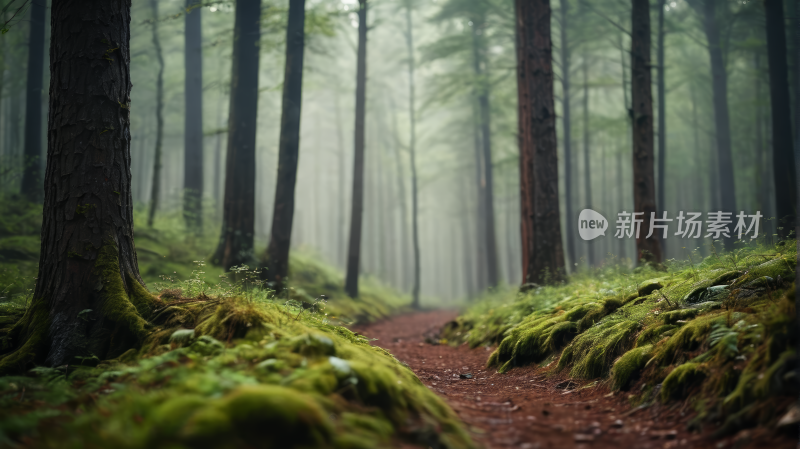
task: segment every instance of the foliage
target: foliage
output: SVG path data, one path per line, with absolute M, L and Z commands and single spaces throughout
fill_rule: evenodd
M 502 372 L 526 364 L 554 360 L 550 372 L 568 371 L 572 378 L 592 379 L 610 376 L 610 387 L 615 390 L 628 388 L 638 379 L 644 386 L 639 401 L 684 399 L 689 396 L 703 416 L 723 416 L 736 422 L 772 419 L 779 411 L 766 415 L 756 406 L 776 395 L 791 395 L 798 387 L 797 380 L 789 374 L 797 331 L 793 328 L 796 245 L 793 240 L 774 247 L 756 245 L 730 253 L 710 256 L 698 263 L 671 261 L 667 263 L 667 272 L 655 272 L 646 267 L 629 270 L 619 267 L 607 267 L 592 274 L 580 273 L 564 284 L 555 286 L 536 286 L 526 293 L 500 292 L 485 296 L 445 329 L 443 336 L 449 341 L 464 342 L 471 346 L 499 344 L 487 363 Z

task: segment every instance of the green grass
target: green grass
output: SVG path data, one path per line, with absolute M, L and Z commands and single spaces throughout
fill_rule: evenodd
M 607 386 L 616 390 L 629 388 L 638 382 L 643 385 L 636 401 L 645 402 L 690 398 L 703 416 L 742 419 L 742 411 L 778 395 L 792 395 L 799 383 L 789 373 L 797 331 L 794 327 L 794 281 L 797 256 L 795 240 L 776 247 L 766 247 L 755 244 L 730 253 L 721 253 L 703 259 L 693 254 L 694 261 L 667 261 L 664 272 L 645 267 L 630 270 L 619 266 L 607 266 L 592 272 L 583 272 L 558 285 L 540 286 L 524 294 L 509 290 L 485 295 L 446 328 L 443 337 L 454 343 L 468 343 L 471 347 L 498 344 L 487 364 L 502 372 L 524 365 L 554 360 L 549 372 L 565 372 L 577 379 L 607 379 Z M 760 408 L 756 422 L 775 418 L 777 412 L 765 415 Z

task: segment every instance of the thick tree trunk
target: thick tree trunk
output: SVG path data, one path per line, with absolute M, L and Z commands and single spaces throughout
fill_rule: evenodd
M 474 68 L 479 84 L 477 95 L 481 140 L 481 163 L 483 170 L 483 185 L 484 209 L 482 217 L 484 235 L 479 237 L 485 241 L 486 261 L 486 278 L 488 287 L 496 287 L 499 283 L 497 247 L 495 227 L 493 188 L 493 172 L 491 142 L 491 115 L 489 95 L 489 83 L 485 79 L 485 51 L 481 31 L 485 22 L 482 17 L 473 19 L 473 42 Z
M 412 234 L 413 256 L 413 269 L 412 306 L 417 309 L 420 307 L 420 252 L 418 230 L 418 200 L 417 181 L 416 158 L 416 127 L 415 100 L 415 84 L 414 75 L 415 65 L 413 41 L 413 25 L 412 23 L 411 0 L 406 0 L 406 19 L 407 29 L 406 34 L 407 48 L 409 60 L 408 70 L 409 88 L 409 118 L 410 130 L 409 151 L 411 171 L 412 205 Z
M 730 132 L 730 122 L 727 95 L 727 75 L 720 38 L 716 13 L 716 0 L 704 0 L 703 5 L 703 19 L 708 45 L 712 76 L 713 100 L 714 108 L 717 150 L 718 182 L 718 190 L 721 202 L 719 206 L 721 211 L 737 213 L 732 158 Z M 725 247 L 732 250 L 733 238 L 729 238 L 725 240 Z
M 123 0 L 82 1 L 54 0 L 52 4 L 51 75 L 48 132 L 48 160 L 45 178 L 44 212 L 40 261 L 33 302 L 23 318 L 9 333 L 10 345 L 18 349 L 0 360 L 0 372 L 22 369 L 32 362 L 54 366 L 71 363 L 78 357 L 112 358 L 135 346 L 146 334 L 148 316 L 155 300 L 145 289 L 139 274 L 134 246 L 130 164 L 130 2 Z M 102 55 L 91 59 L 85 55 Z
M 21 192 L 26 198 L 32 201 L 40 200 L 42 192 L 41 167 L 41 137 L 43 73 L 45 38 L 45 1 L 32 1 L 31 9 L 26 92 L 26 100 L 24 162 Z
M 200 0 L 186 0 L 185 31 L 185 101 L 184 154 L 184 187 L 183 210 L 187 228 L 197 233 L 202 232 L 202 202 L 204 182 L 203 175 L 203 134 L 202 99 L 203 93 L 202 78 L 202 44 L 201 11 Z
M 163 117 L 163 83 L 164 63 L 158 29 L 159 18 L 158 15 L 158 0 L 150 0 L 150 4 L 153 16 L 152 21 L 152 38 L 158 69 L 156 79 L 156 137 L 154 157 L 153 174 L 151 188 L 151 196 L 148 217 L 148 228 L 153 226 L 155 214 L 158 207 L 158 203 L 160 195 L 162 160 L 162 146 L 164 122 Z
M 650 13 L 648 0 L 632 0 L 631 67 L 632 118 L 633 128 L 633 174 L 634 212 L 643 212 L 640 232 L 636 240 L 638 262 L 661 263 L 662 253 L 658 229 L 647 239 L 651 222 L 651 214 L 656 212 L 654 176 L 653 126 L 650 60 Z
M 350 229 L 345 288 L 348 295 L 353 298 L 358 297 L 358 279 L 359 275 L 364 193 L 363 187 L 364 183 L 364 152 L 365 122 L 366 74 L 367 15 L 367 0 L 359 0 L 359 16 L 357 61 L 356 92 L 356 111 L 354 140 L 355 144 Z
M 589 108 L 588 71 L 588 61 L 584 54 L 582 65 L 583 79 L 583 137 L 584 177 L 585 208 L 593 208 L 591 177 L 590 148 L 591 136 L 590 131 Z M 586 241 L 588 255 L 586 264 L 590 267 L 595 264 L 595 241 Z
M 238 0 L 236 4 L 234 28 L 234 43 L 231 70 L 231 88 L 229 114 L 222 229 L 219 243 L 212 260 L 215 264 L 227 269 L 231 267 L 253 262 L 253 252 L 255 204 L 256 133 L 257 129 L 259 49 L 260 33 L 261 0 Z
M 770 86 L 771 109 L 773 118 L 772 133 L 773 162 L 776 210 L 778 221 L 778 234 L 781 239 L 787 238 L 795 226 L 796 204 L 796 181 L 795 164 L 791 163 L 794 159 L 791 113 L 790 106 L 791 98 L 789 90 L 783 3 L 781 0 L 765 0 L 767 45 Z
M 576 222 L 577 218 L 573 209 L 573 170 L 571 136 L 570 80 L 570 55 L 567 31 L 569 6 L 568 0 L 561 0 L 561 61 L 562 71 L 561 75 L 562 85 L 562 106 L 563 138 L 565 197 L 565 216 L 568 223 Z M 575 248 L 576 244 L 574 232 L 567 232 L 566 238 L 568 262 L 573 270 L 577 261 Z
M 553 92 L 552 49 L 550 30 L 551 13 L 549 0 L 516 0 L 517 40 L 517 63 L 519 139 L 522 254 L 522 283 L 539 283 L 554 282 L 561 279 L 564 273 L 564 258 L 560 223 L 558 183 L 557 143 L 555 123 L 556 117 Z
M 266 277 L 275 289 L 279 290 L 283 285 L 289 271 L 289 256 L 294 210 L 295 190 L 299 152 L 304 46 L 305 0 L 290 0 L 286 40 L 286 51 L 278 166 L 270 242 L 267 251 L 267 268 Z

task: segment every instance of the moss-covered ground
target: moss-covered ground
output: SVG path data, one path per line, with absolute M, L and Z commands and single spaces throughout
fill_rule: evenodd
M 229 274 L 205 264 L 202 256 L 211 252 L 215 238 L 182 236 L 167 225 L 161 228 L 137 230 L 136 240 L 141 270 L 151 292 L 159 296 L 158 308 L 150 313 L 148 332 L 143 344 L 110 361 L 87 356 L 78 366 L 37 367 L 13 376 L 0 377 L 0 447 L 111 447 L 128 448 L 161 447 L 248 447 L 271 448 L 306 447 L 355 448 L 393 447 L 407 442 L 425 447 L 471 448 L 473 444 L 450 408 L 420 382 L 413 372 L 384 350 L 370 346 L 368 340 L 337 324 L 380 318 L 404 307 L 408 300 L 373 280 L 364 280 L 361 299 L 353 300 L 344 295 L 339 274 L 306 253 L 293 257 L 288 290 L 275 292 L 260 283 L 256 267 L 239 267 Z M 36 270 L 40 212 L 22 202 L 3 201 L 0 222 L 0 340 L 32 306 L 31 291 Z
M 733 430 L 743 425 L 775 423 L 784 411 L 770 403 L 775 398 L 796 397 L 799 383 L 795 375 L 795 271 L 797 256 L 796 241 L 787 241 L 777 246 L 751 245 L 725 254 L 715 247 L 712 256 L 703 259 L 695 252 L 688 261 L 668 261 L 659 271 L 649 267 L 629 269 L 614 264 L 574 275 L 564 284 L 534 287 L 527 292 L 501 291 L 487 294 L 446 327 L 443 336 L 450 343 L 467 343 L 473 347 L 498 344 L 487 363 L 501 372 L 529 364 L 539 364 L 555 375 L 565 373 L 576 379 L 600 379 L 599 384 L 615 390 L 629 390 L 634 404 L 687 400 L 698 413 L 697 426 L 709 420 L 722 424 L 721 431 Z

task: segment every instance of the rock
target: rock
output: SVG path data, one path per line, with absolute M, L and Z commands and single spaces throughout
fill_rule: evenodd
M 462 379 L 472 379 L 473 377 L 472 373 L 463 373 L 458 376 Z
M 617 419 L 612 423 L 612 427 L 619 428 L 623 427 L 624 425 L 623 421 L 621 419 Z
M 782 428 L 790 426 L 796 426 L 800 421 L 800 408 L 797 404 L 793 404 L 785 414 L 781 418 L 778 422 L 777 425 L 778 428 Z
M 594 441 L 594 435 L 588 434 L 574 434 L 574 441 L 579 442 L 590 442 Z
M 638 297 L 646 296 L 656 290 L 663 288 L 662 280 L 664 280 L 660 278 L 658 279 L 652 279 L 644 281 L 638 285 Z

